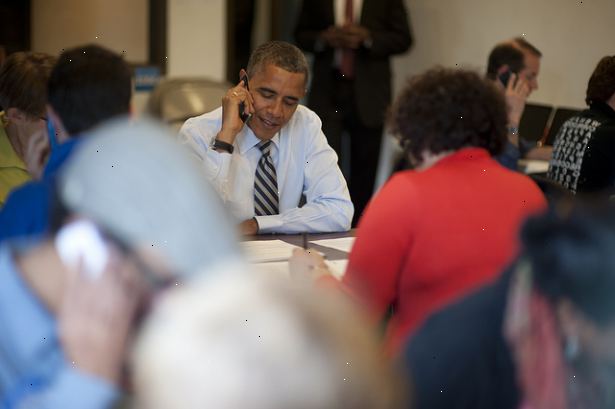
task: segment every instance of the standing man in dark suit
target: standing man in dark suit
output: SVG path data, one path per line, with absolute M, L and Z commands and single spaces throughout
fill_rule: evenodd
M 390 56 L 404 52 L 409 49 L 412 42 L 406 11 L 402 0 L 304 0 L 295 34 L 298 45 L 305 50 L 314 54 L 313 79 L 308 104 L 322 119 L 324 132 L 333 148 L 340 156 L 342 132 L 347 131 L 351 139 L 350 194 L 356 209 L 353 224 L 358 220 L 373 191 L 381 141 L 385 114 L 391 98 L 391 77 Z

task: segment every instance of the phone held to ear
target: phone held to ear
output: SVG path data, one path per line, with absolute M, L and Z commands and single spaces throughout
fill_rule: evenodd
M 513 72 L 509 69 L 507 69 L 507 70 L 498 76 L 499 81 L 502 83 L 505 88 L 507 88 L 510 77 L 512 73 Z
M 110 253 L 108 245 L 100 231 L 92 222 L 85 220 L 78 220 L 63 227 L 56 236 L 55 241 L 55 246 L 63 263 L 68 267 L 74 269 L 81 269 L 90 279 L 94 280 L 100 277 L 104 271 L 109 260 Z
M 246 109 L 244 101 L 239 104 L 239 113 L 241 120 L 245 123 L 246 123 L 251 119 L 252 115 L 251 113 L 246 113 L 245 111 Z M 245 89 L 249 92 L 248 82 L 248 78 L 247 74 L 244 74 L 241 78 L 241 80 L 244 84 Z

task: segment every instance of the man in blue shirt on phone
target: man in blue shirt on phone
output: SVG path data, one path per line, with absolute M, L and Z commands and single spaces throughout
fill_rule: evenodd
M 208 184 L 203 182 L 202 170 L 159 124 L 132 123 L 125 118 L 93 130 L 58 173 L 54 191 L 54 201 L 50 235 L 32 245 L 9 240 L 0 245 L 0 408 L 16 408 L 109 409 L 115 406 L 127 381 L 126 358 L 132 336 L 152 300 L 164 289 L 189 276 L 217 271 L 232 272 L 239 271 L 237 243 L 232 226 L 227 222 L 223 207 Z
M 503 152 L 496 157 L 499 163 L 512 170 L 517 170 L 517 163 L 520 158 L 525 157 L 546 160 L 550 159 L 552 148 L 539 148 L 519 136 L 519 126 L 527 99 L 532 92 L 538 89 L 538 78 L 542 53 L 522 37 L 517 37 L 496 45 L 490 53 L 488 58 L 487 77 L 495 82 L 496 86 L 501 90 L 505 97 L 508 108 L 508 141 Z

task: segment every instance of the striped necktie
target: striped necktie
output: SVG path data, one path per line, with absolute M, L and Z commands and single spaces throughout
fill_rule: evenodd
M 261 141 L 258 146 L 262 153 L 262 155 L 257 165 L 255 174 L 254 193 L 254 203 L 255 215 L 259 216 L 279 214 L 279 203 L 277 181 L 276 171 L 270 153 L 272 141 Z

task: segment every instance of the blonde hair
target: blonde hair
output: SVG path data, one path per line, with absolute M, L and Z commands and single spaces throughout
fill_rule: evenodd
M 148 409 L 193 408 L 253 408 L 257 409 L 298 408 L 395 408 L 400 406 L 400 379 L 392 373 L 388 361 L 381 353 L 374 335 L 353 307 L 338 298 L 285 282 L 265 280 L 239 275 L 212 283 L 207 282 L 177 291 L 166 299 L 147 324 L 135 350 L 135 383 L 139 404 Z

